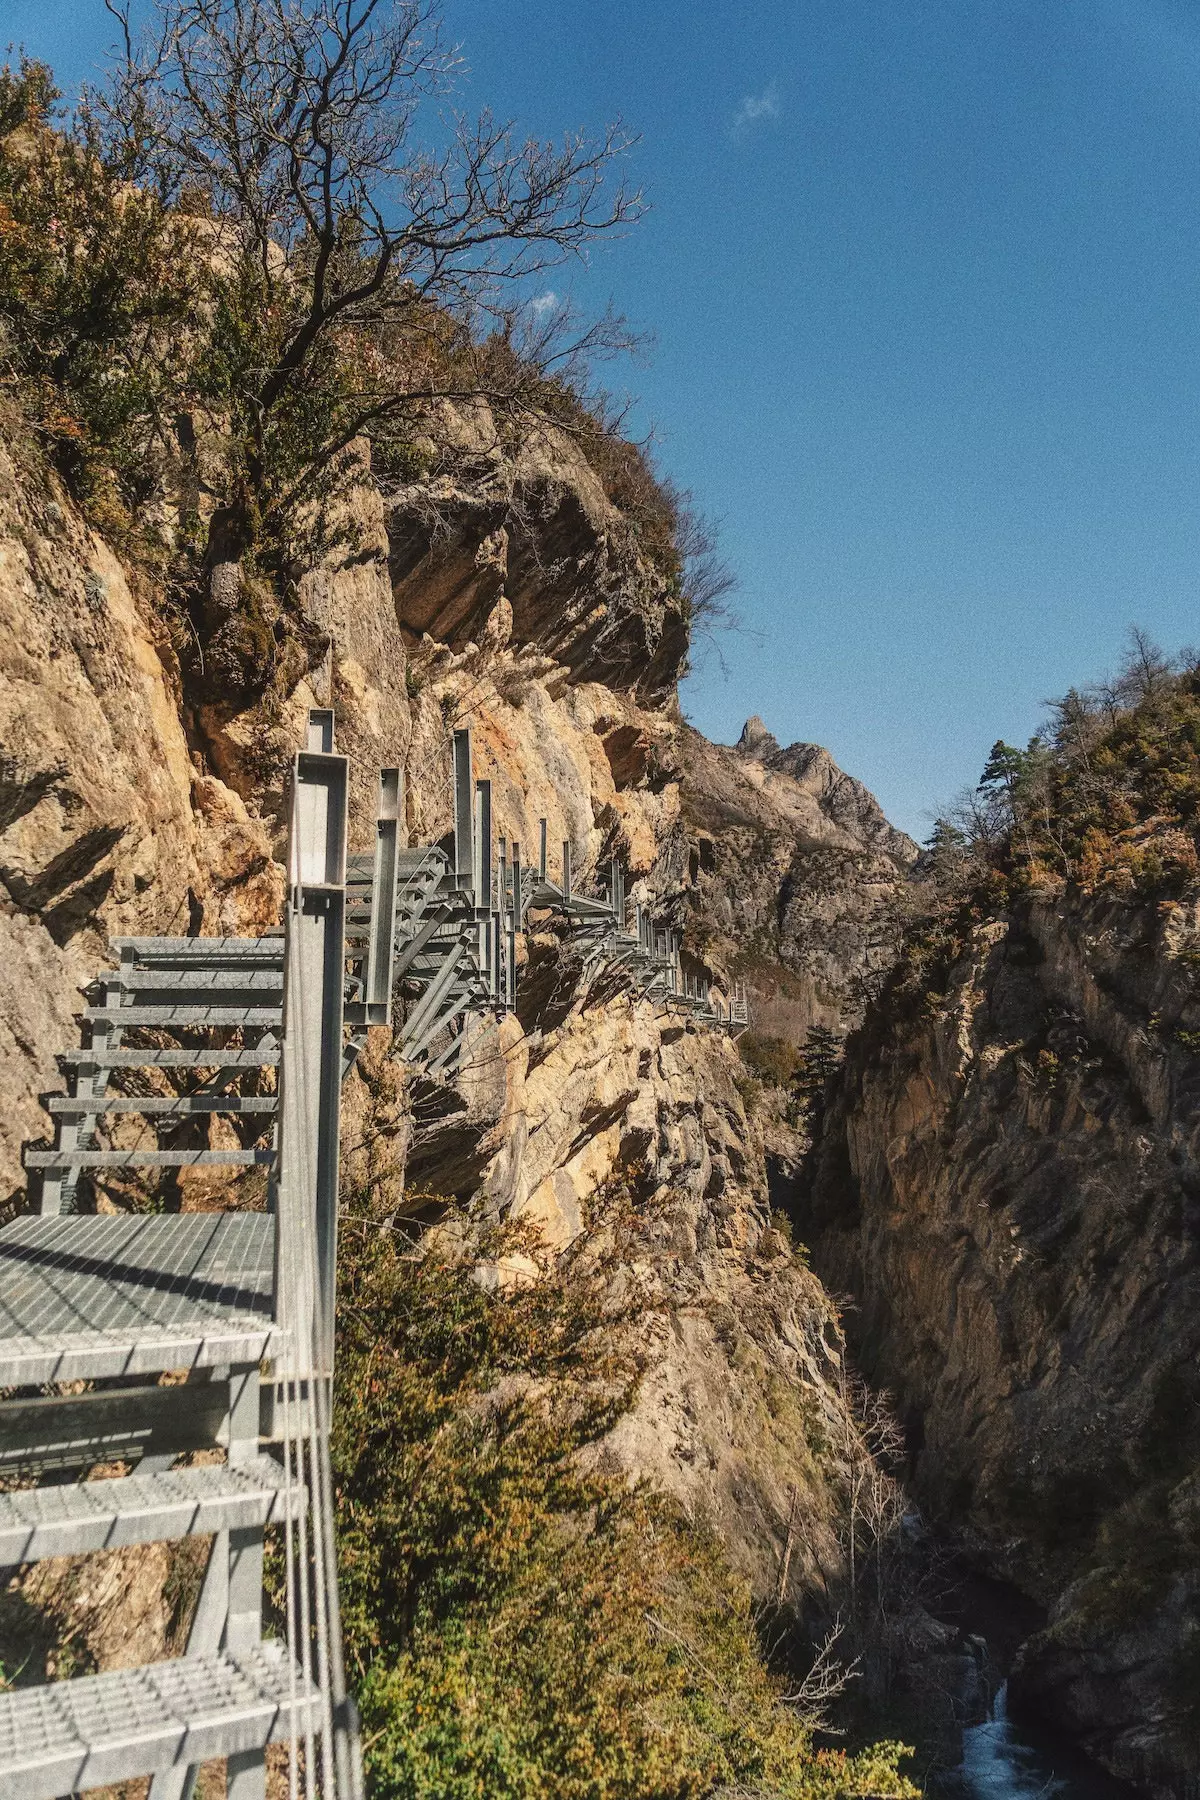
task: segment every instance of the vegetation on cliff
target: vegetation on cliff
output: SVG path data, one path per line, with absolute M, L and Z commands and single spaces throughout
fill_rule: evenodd
M 565 1800 L 675 1800 L 718 1792 L 811 1797 L 912 1794 L 889 1744 L 859 1755 L 813 1748 L 817 1709 L 765 1665 L 750 1597 L 712 1533 L 646 1488 L 598 1471 L 589 1453 L 631 1400 L 637 1371 L 613 1311 L 610 1272 L 577 1255 L 546 1281 L 496 1292 L 486 1289 L 445 1238 L 419 1246 L 365 1209 L 347 1221 L 340 1300 L 339 1382 L 334 1444 L 347 1642 L 363 1709 L 365 1754 L 375 1794 L 395 1797 L 558 1796 Z M 485 1247 L 493 1257 L 515 1246 L 507 1239 Z
M 637 217 L 641 202 L 615 175 L 626 137 L 620 127 L 558 145 L 519 140 L 484 113 L 440 153 L 426 151 L 414 135 L 422 101 L 444 91 L 456 67 L 432 3 L 406 0 L 385 15 L 364 0 L 224 0 L 201 9 L 161 0 L 149 39 L 127 36 L 111 80 L 64 120 L 49 69 L 26 58 L 0 72 L 0 361 L 15 414 L 111 543 L 153 575 L 160 606 L 177 627 L 177 650 L 207 698 L 244 705 L 271 687 L 287 692 L 324 649 L 296 606 L 296 580 L 321 557 L 353 544 L 353 509 L 342 504 L 370 464 L 383 487 L 414 481 L 463 451 L 442 428 L 447 408 L 488 409 L 503 440 L 518 440 L 537 424 L 569 434 L 595 469 L 633 547 L 689 620 L 711 619 L 729 582 L 707 527 L 622 430 L 622 414 L 591 386 L 591 366 L 634 341 L 620 318 L 532 308 L 531 283 L 596 237 Z
M 1116 678 L 1073 690 L 1052 705 L 1049 719 L 1024 750 L 996 742 L 977 788 L 965 794 L 937 821 L 915 884 L 906 896 L 910 914 L 903 955 L 876 1015 L 876 1023 L 904 1016 L 908 1003 L 935 1003 L 950 969 L 978 924 L 1032 898 L 1052 898 L 1070 889 L 1082 896 L 1108 894 L 1150 904 L 1170 905 L 1200 879 L 1200 659 L 1191 651 L 1172 661 L 1136 629 L 1126 658 Z
M 1066 695 L 1024 750 L 997 742 L 978 785 L 940 820 L 909 894 L 903 953 L 832 1083 L 800 1206 L 821 1278 L 856 1294 L 855 1336 L 869 1375 L 899 1393 L 912 1447 L 914 1492 L 933 1517 L 967 1533 L 974 1556 L 1049 1607 L 1046 1628 L 1025 1641 L 1010 1680 L 1013 1711 L 1069 1730 L 1118 1774 L 1164 1792 L 1181 1792 L 1196 1776 L 1195 1652 L 1198 1612 L 1196 1283 L 1200 1062 L 1200 660 L 1192 651 L 1172 660 L 1137 632 L 1116 678 Z

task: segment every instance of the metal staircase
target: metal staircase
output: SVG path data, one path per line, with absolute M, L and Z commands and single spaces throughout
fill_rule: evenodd
M 289 1790 L 355 1799 L 362 1792 L 355 1723 L 341 1665 L 327 1444 L 336 1240 L 337 1104 L 341 1073 L 346 768 L 332 750 L 332 715 L 316 713 L 295 768 L 289 897 L 284 933 L 256 939 L 117 939 L 118 968 L 101 976 L 99 1002 L 85 1012 L 86 1045 L 65 1055 L 71 1092 L 50 1102 L 57 1144 L 25 1159 L 41 1177 L 41 1210 L 0 1228 L 0 1384 L 11 1393 L 0 1405 L 0 1561 L 7 1565 L 200 1535 L 212 1542 L 185 1654 L 156 1664 L 0 1692 L 0 1800 L 37 1800 L 149 1775 L 152 1800 L 184 1800 L 201 1762 L 224 1757 L 230 1800 L 256 1800 L 265 1793 L 266 1746 L 286 1742 Z M 97 1214 L 75 1211 L 87 1172 L 163 1171 L 203 1165 L 267 1169 L 266 1210 Z M 263 1637 L 263 1530 L 274 1523 L 283 1533 L 287 1591 L 285 1643 Z M 143 1130 L 130 1147 L 97 1145 L 103 1121 L 124 1137 L 132 1114 Z M 220 1117 L 233 1146 L 197 1142 Z M 115 1464 L 128 1472 L 88 1480 L 91 1470 Z
M 564 917 L 592 972 L 607 968 L 644 994 L 718 1023 L 731 1023 L 703 975 L 682 973 L 679 934 L 658 928 L 640 905 L 629 931 L 622 870 L 612 863 L 606 894 L 576 893 L 566 843 L 558 883 L 548 877 L 545 821 L 535 867 L 522 863 L 520 843 L 493 840 L 490 783 L 474 779 L 469 731 L 455 734 L 453 849 L 402 845 L 403 785 L 399 769 L 382 770 L 374 852 L 346 858 L 347 762 L 334 751 L 332 713 L 315 711 L 294 768 L 288 894 L 283 929 L 256 938 L 119 938 L 84 1016 L 85 1045 L 62 1054 L 70 1091 L 48 1101 L 56 1142 L 25 1157 L 40 1186 L 40 1208 L 0 1231 L 0 1567 L 191 1537 L 210 1539 L 207 1567 L 184 1654 L 149 1666 L 0 1691 L 0 1800 L 39 1800 L 148 1775 L 151 1800 L 187 1800 L 200 1763 L 224 1757 L 230 1800 L 263 1800 L 268 1745 L 285 1744 L 289 1795 L 361 1800 L 357 1725 L 342 1666 L 328 1443 L 334 1335 L 340 1085 L 372 1026 L 393 1024 L 398 1054 L 436 1074 L 459 1065 L 471 1019 L 516 1005 L 517 939 L 537 912 Z M 114 1178 L 136 1185 L 200 1167 L 265 1172 L 265 1185 L 229 1186 L 226 1211 L 179 1211 L 178 1195 L 125 1193 L 126 1212 L 79 1211 L 88 1184 Z M 286 1592 L 283 1642 L 264 1638 L 264 1530 L 279 1527 Z
M 383 770 L 380 779 L 381 796 L 375 854 L 349 857 L 347 868 L 346 954 L 348 975 L 346 1012 L 353 1052 L 360 1048 L 370 1024 L 392 1025 L 394 996 L 399 995 L 404 1017 L 397 1033 L 397 1052 L 406 1062 L 450 1069 L 461 1054 L 465 1019 L 497 1010 L 491 906 L 477 903 L 476 871 L 472 868 L 474 825 L 469 826 L 469 862 L 460 875 L 450 857 L 436 845 L 406 849 L 395 842 L 395 822 L 402 807 L 402 779 L 398 770 Z
M 622 866 L 614 859 L 610 864 L 606 894 L 596 899 L 577 895 L 571 888 L 570 845 L 562 845 L 563 879 L 556 885 L 546 875 L 545 831 L 543 821 L 540 870 L 526 903 L 526 912 L 540 910 L 563 913 L 571 925 L 573 936 L 587 947 L 586 967 L 591 975 L 604 970 L 624 973 L 639 996 L 660 1000 L 668 1010 L 686 1012 L 710 1024 L 743 1028 L 748 1022 L 748 1006 L 744 986 L 737 986 L 727 1002 L 701 971 L 687 972 L 682 964 L 682 934 L 674 928 L 659 928 L 647 908 L 635 902 L 633 930 L 626 928 L 628 910 Z
M 449 1075 L 460 1065 L 469 1019 L 512 1011 L 518 997 L 516 940 L 536 913 L 560 915 L 583 950 L 586 979 L 606 968 L 626 979 L 638 993 L 715 1025 L 739 1029 L 749 1022 L 744 986 L 726 1000 L 701 969 L 684 972 L 681 932 L 659 928 L 639 903 L 630 932 L 623 870 L 611 862 L 606 893 L 585 896 L 573 887 L 571 845 L 562 843 L 560 881 L 550 880 L 547 863 L 547 820 L 540 819 L 538 864 L 523 863 L 519 841 L 493 838 L 491 782 L 474 778 L 470 730 L 456 731 L 453 741 L 453 850 L 449 853 L 437 845 L 399 849 L 396 822 L 403 811 L 403 781 L 397 769 L 382 771 L 375 856 L 351 856 L 348 866 L 347 950 L 349 979 L 346 1015 L 353 1028 L 351 1044 L 360 1046 L 371 1023 L 392 1024 L 392 994 L 402 1001 L 396 1048 L 406 1062 Z

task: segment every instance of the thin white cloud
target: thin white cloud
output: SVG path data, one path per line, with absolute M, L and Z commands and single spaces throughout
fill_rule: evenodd
M 739 134 L 750 126 L 762 120 L 775 120 L 779 118 L 781 110 L 777 84 L 773 80 L 761 94 L 744 96 L 734 116 L 731 128 L 734 134 Z
M 530 303 L 532 311 L 538 316 L 542 316 L 549 312 L 559 304 L 559 297 L 555 291 L 547 290 L 533 299 Z

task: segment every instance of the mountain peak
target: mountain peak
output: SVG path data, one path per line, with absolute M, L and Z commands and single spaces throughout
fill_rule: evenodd
M 780 747 L 774 735 L 768 730 L 760 716 L 756 715 L 751 716 L 744 725 L 736 746 L 739 752 L 761 759 L 778 752 Z

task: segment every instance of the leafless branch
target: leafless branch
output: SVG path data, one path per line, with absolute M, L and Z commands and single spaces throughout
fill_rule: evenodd
M 797 1689 L 784 1696 L 784 1703 L 792 1709 L 807 1728 L 829 1732 L 829 1707 L 844 1691 L 850 1680 L 858 1678 L 858 1658 L 846 1663 L 835 1653 L 844 1632 L 840 1619 L 836 1619 L 818 1647 L 812 1665 Z
M 447 90 L 459 65 L 458 53 L 444 45 L 436 0 L 162 0 L 155 30 L 141 41 L 133 37 L 126 0 L 105 0 L 122 33 L 111 86 L 85 102 L 109 155 L 134 179 L 153 179 L 165 199 L 203 205 L 226 252 L 248 259 L 259 272 L 267 303 L 286 308 L 289 323 L 255 398 L 265 414 L 302 378 L 318 341 L 332 330 L 370 329 L 389 319 L 412 318 L 424 301 L 466 315 L 498 305 L 499 290 L 526 282 L 639 216 L 642 198 L 613 176 L 614 164 L 633 140 L 618 123 L 594 138 L 570 132 L 559 145 L 523 138 L 490 114 L 452 119 L 448 146 L 434 153 L 415 142 L 421 104 Z M 596 350 L 607 335 L 601 324 L 563 356 Z

